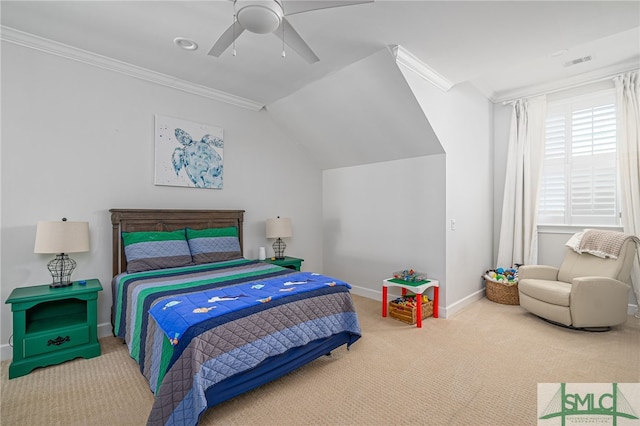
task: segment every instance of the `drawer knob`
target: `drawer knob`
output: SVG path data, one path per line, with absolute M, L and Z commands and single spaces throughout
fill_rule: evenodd
M 53 339 L 48 340 L 47 346 L 55 345 L 58 346 L 66 342 L 69 342 L 70 340 L 70 336 L 63 337 L 61 336 L 56 337 L 58 338 L 51 340 Z

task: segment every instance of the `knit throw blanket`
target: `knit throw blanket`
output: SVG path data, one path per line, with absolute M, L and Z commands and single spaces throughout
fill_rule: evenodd
M 640 240 L 638 237 L 615 231 L 585 230 L 585 231 L 575 234 L 570 238 L 566 245 L 578 253 L 587 253 L 602 258 L 608 258 L 617 259 L 621 249 L 625 242 L 630 239 L 634 241 L 636 245 L 640 245 Z

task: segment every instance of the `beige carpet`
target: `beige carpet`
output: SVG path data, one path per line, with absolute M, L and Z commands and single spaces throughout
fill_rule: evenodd
M 551 325 L 527 313 L 518 306 L 501 305 L 482 299 L 449 319 L 427 319 L 421 330 L 390 318 L 381 318 L 379 302 L 354 295 L 364 337 L 348 351 L 342 348 L 276 381 L 208 410 L 200 421 L 204 425 L 536 425 L 537 383 L 580 382 L 640 382 L 640 320 L 630 316 L 626 324 L 606 333 L 577 332 Z M 141 425 L 145 423 L 153 398 L 134 361 L 130 359 L 124 346 L 115 338 L 101 339 L 103 355 L 90 360 L 79 359 L 59 365 L 35 370 L 29 375 L 9 381 L 7 377 L 8 361 L 2 362 L 0 382 L 1 387 L 0 424 L 5 425 Z

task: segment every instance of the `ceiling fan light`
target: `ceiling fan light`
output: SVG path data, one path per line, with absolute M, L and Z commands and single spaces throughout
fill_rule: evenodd
M 236 13 L 238 22 L 247 30 L 254 33 L 263 34 L 275 31 L 280 25 L 283 14 L 282 9 L 276 1 L 244 1 L 236 0 L 237 9 Z

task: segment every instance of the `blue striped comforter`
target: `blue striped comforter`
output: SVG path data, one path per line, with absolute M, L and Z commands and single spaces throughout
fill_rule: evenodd
M 245 381 L 253 380 L 250 373 L 268 362 L 292 362 L 286 356 L 294 351 L 303 352 L 306 347 L 322 354 L 322 343 L 340 336 L 348 346 L 361 336 L 360 328 L 347 283 L 317 274 L 303 273 L 262 262 L 243 259 L 210 264 L 118 275 L 114 278 L 112 288 L 114 302 L 112 316 L 115 334 L 126 341 L 131 356 L 137 361 L 155 396 L 155 403 L 149 418 L 149 424 L 195 424 L 207 407 L 226 398 L 227 386 L 236 386 L 234 379 Z

